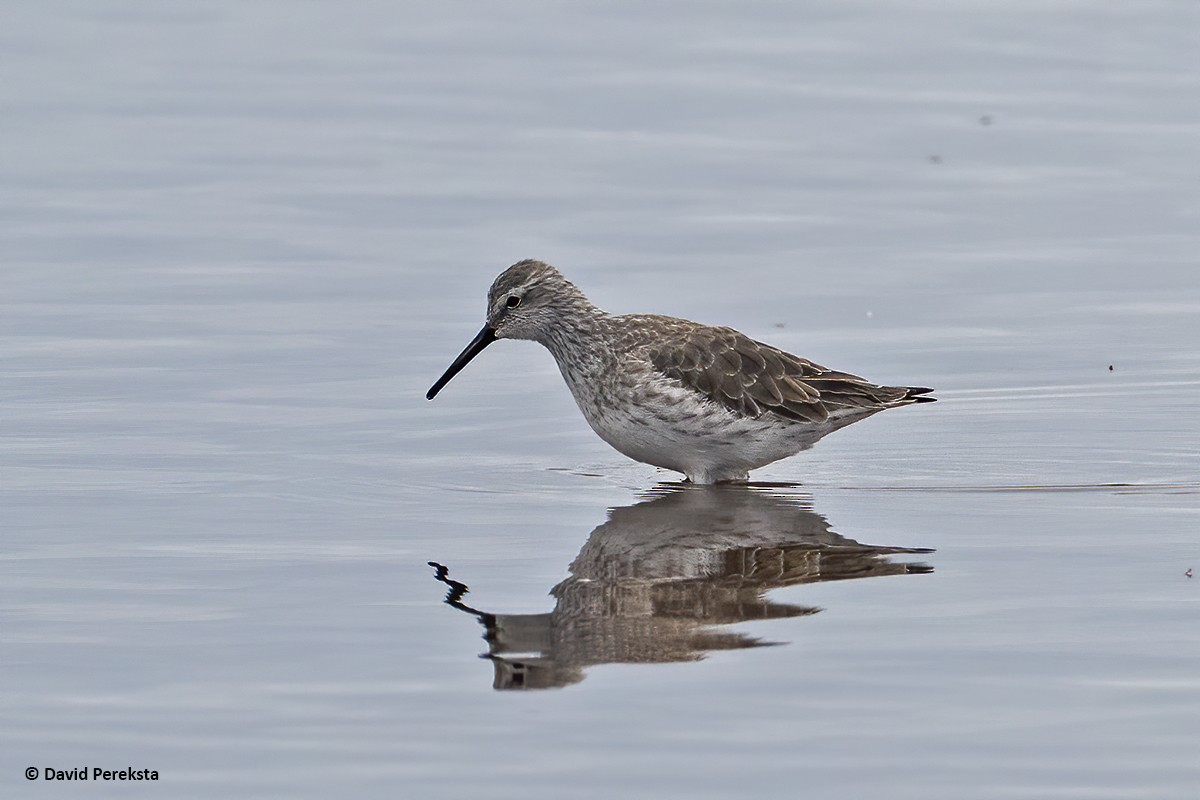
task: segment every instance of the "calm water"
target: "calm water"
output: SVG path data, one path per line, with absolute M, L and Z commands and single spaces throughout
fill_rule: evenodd
M 930 4 L 481 4 L 22 4 L 6 10 L 0 95 L 0 420 L 0 795 L 7 797 L 566 797 L 1194 798 L 1200 773 L 1200 575 L 1200 397 L 1200 5 L 1184 2 Z M 529 255 L 554 262 L 606 309 L 669 313 L 731 326 L 821 362 L 884 382 L 937 386 L 941 403 L 880 414 L 756 475 L 760 487 L 684 490 L 671 474 L 627 461 L 589 432 L 544 350 L 524 342 L 494 345 L 430 404 L 422 394 L 480 325 L 485 288 L 503 266 Z M 158 784 L 30 784 L 25 767 L 155 768 Z

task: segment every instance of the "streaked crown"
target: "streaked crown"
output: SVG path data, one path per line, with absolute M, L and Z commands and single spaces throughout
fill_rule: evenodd
M 496 278 L 488 292 L 488 323 L 495 331 L 497 338 L 530 339 L 545 342 L 553 327 L 558 323 L 582 315 L 595 314 L 597 310 L 580 290 L 551 265 L 534 259 L 527 259 L 515 263 Z

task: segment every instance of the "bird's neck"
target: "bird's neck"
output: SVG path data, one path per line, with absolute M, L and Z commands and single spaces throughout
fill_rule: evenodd
M 569 384 L 585 376 L 598 374 L 614 366 L 618 356 L 609 345 L 611 338 L 606 335 L 606 329 L 611 319 L 610 315 L 598 308 L 589 304 L 587 308 L 575 308 L 571 314 L 561 316 L 553 327 L 547 330 L 539 340 L 552 354 Z

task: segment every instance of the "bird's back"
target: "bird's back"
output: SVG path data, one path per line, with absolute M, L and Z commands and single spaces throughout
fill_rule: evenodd
M 899 405 L 935 399 L 921 396 L 932 390 L 919 387 L 895 387 L 874 384 L 853 374 L 832 370 L 819 364 L 755 340 L 734 329 L 704 325 L 687 320 L 656 315 L 629 315 L 613 319 L 623 331 L 620 348 L 645 360 L 653 370 L 739 415 L 755 418 L 768 414 L 800 423 L 824 423 L 832 417 L 861 416 Z

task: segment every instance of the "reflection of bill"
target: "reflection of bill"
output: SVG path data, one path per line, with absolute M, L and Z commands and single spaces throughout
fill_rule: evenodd
M 557 603 L 550 613 L 528 615 L 494 614 L 469 607 L 462 601 L 468 586 L 450 578 L 446 567 L 432 562 L 438 579 L 451 586 L 445 602 L 477 617 L 484 626 L 497 689 L 561 687 L 582 681 L 585 667 L 606 663 L 660 663 L 699 660 L 709 651 L 763 646 L 773 643 L 719 627 L 745 621 L 817 614 L 819 608 L 776 603 L 764 596 L 770 589 L 820 581 L 931 572 L 931 566 L 887 560 L 890 554 L 927 553 L 931 550 L 864 545 L 832 532 L 824 518 L 811 510 L 806 500 L 763 486 L 673 486 L 660 487 L 645 502 L 611 510 L 608 521 L 595 529 L 569 568 L 571 575 L 550 591 Z

